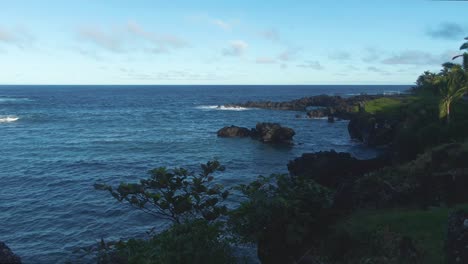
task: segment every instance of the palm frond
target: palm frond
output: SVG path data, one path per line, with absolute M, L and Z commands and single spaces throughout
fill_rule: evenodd
M 466 42 L 463 44 L 462 45 L 460 48 L 460 50 L 467 49 L 468 49 L 468 42 Z

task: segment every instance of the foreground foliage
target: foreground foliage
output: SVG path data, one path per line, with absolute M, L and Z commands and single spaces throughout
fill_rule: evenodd
M 238 235 L 245 242 L 253 242 L 258 244 L 258 256 L 263 263 L 293 263 L 306 253 L 326 232 L 326 227 L 330 224 L 328 211 L 332 203 L 332 192 L 314 181 L 301 177 L 294 178 L 288 175 L 273 175 L 269 177 L 261 177 L 247 185 L 240 185 L 238 188 L 246 198 L 237 209 L 231 212 L 230 219 L 230 225 L 234 233 Z
M 176 168 L 170 171 L 164 167 L 157 168 L 150 171 L 150 178 L 141 180 L 140 183 L 122 183 L 115 189 L 111 186 L 103 184 L 95 184 L 96 189 L 109 191 L 115 199 L 121 202 L 125 201 L 134 207 L 152 215 L 179 223 L 187 219 L 202 218 L 211 222 L 227 212 L 226 206 L 220 204 L 228 197 L 229 193 L 222 185 L 213 183 L 214 178 L 212 174 L 219 171 L 224 171 L 224 167 L 217 161 L 212 161 L 201 165 L 202 172 L 197 175 L 182 168 Z
M 224 236 L 224 223 L 216 220 L 227 213 L 227 208 L 223 201 L 228 198 L 229 193 L 222 185 L 215 183 L 213 174 L 225 170 L 218 161 L 211 161 L 201 165 L 201 171 L 199 175 L 182 168 L 176 168 L 171 170 L 161 167 L 150 171 L 150 178 L 142 180 L 138 183 L 121 183 L 117 188 L 104 184 L 95 184 L 95 189 L 109 191 L 114 198 L 121 202 L 125 202 L 136 208 L 156 217 L 168 220 L 172 222 L 171 226 L 166 230 L 147 239 L 131 239 L 126 242 L 122 241 L 118 243 L 116 247 L 110 248 L 106 247 L 104 242 L 98 261 L 101 264 L 119 263 L 123 264 L 184 263 L 234 263 L 235 259 L 232 255 L 230 246 Z
M 173 263 L 189 263 L 200 264 L 204 263 L 213 264 L 235 263 L 235 258 L 233 257 L 229 243 L 221 235 L 223 231 L 221 223 L 212 224 L 204 220 L 195 220 L 186 222 L 179 224 L 174 224 L 168 229 L 148 240 L 140 239 L 131 239 L 126 242 L 119 242 L 113 251 L 108 251 L 100 256 L 100 264 L 150 264 Z

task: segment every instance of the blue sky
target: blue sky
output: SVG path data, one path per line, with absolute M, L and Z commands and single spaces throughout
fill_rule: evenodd
M 92 0 L 68 1 L 6 0 L 1 2 L 0 17 L 0 84 L 411 84 L 422 71 L 429 70 L 438 71 L 441 64 L 455 55 L 464 37 L 468 36 L 468 1 L 420 1 L 416 0 L 332 1 L 254 1 L 250 0 L 222 1 L 169 1 L 129 0 L 100 1 Z

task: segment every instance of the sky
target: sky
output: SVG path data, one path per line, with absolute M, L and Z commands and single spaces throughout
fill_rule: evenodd
M 380 0 L 324 1 L 320 0 L 260 1 L 246 0 L 218 1 L 96 0 L 0 0 L 0 84 L 214 84 L 412 84 L 424 70 L 439 71 L 440 65 L 459 53 L 458 49 L 468 35 L 468 1 Z

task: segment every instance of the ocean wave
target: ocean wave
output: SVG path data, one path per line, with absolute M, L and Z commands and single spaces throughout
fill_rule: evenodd
M 18 118 L 20 117 L 12 116 L 3 116 L 5 117 L 0 117 L 0 123 L 3 123 L 14 122 L 20 119 Z
M 0 103 L 10 103 L 23 102 L 27 102 L 32 101 L 31 99 L 27 98 L 21 98 L 5 97 L 1 97 L 0 95 Z
M 253 108 L 249 108 L 236 106 L 232 106 L 216 105 L 201 105 L 203 106 L 199 106 L 195 107 L 198 109 L 209 110 L 213 110 L 230 111 L 240 111 L 253 110 Z

